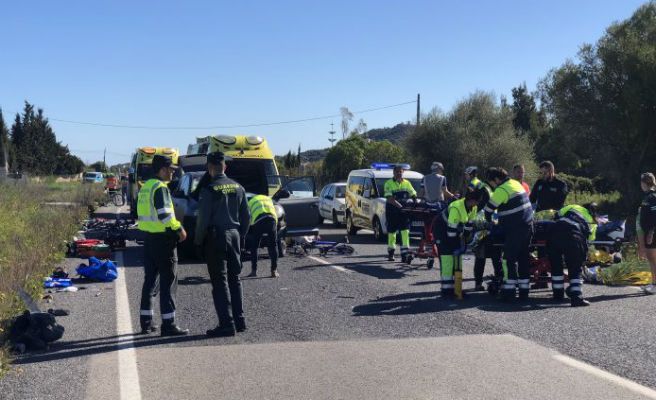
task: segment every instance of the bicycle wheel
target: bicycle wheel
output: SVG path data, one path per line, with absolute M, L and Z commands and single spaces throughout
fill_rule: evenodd
M 113 204 L 117 207 L 120 207 L 124 205 L 124 200 L 122 194 L 118 193 L 112 195 L 112 200 Z
M 355 251 L 355 249 L 351 246 L 347 244 L 341 243 L 337 245 L 330 251 L 337 254 L 344 255 L 352 255 Z

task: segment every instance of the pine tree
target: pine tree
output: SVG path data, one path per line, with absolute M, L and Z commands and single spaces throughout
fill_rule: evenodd
M 9 141 L 8 134 L 9 134 L 1 109 L 0 110 L 0 175 L 4 175 L 9 172 Z

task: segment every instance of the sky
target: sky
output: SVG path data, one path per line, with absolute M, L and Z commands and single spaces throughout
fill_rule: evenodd
M 628 18 L 644 1 L 625 0 L 475 1 L 364 0 L 302 1 L 66 1 L 38 0 L 3 2 L 0 8 L 0 106 L 9 125 L 26 100 L 44 110 L 60 141 L 86 162 L 100 161 L 106 148 L 108 164 L 127 162 L 135 148 L 143 146 L 172 146 L 184 152 L 195 137 L 220 134 L 264 135 L 277 155 L 291 150 L 327 148 L 331 121 L 341 137 L 339 109 L 344 106 L 355 112 L 411 102 L 420 94 L 422 113 L 436 107 L 446 111 L 475 91 L 483 90 L 510 97 L 511 89 L 525 81 L 530 91 L 550 70 L 575 57 L 582 43 L 595 43 L 611 23 Z M 355 114 L 352 127 L 362 118 L 370 129 L 391 126 L 416 119 L 415 103 Z M 263 126 L 233 127 L 326 117 L 310 121 Z M 112 127 L 74 123 L 64 121 L 123 126 Z

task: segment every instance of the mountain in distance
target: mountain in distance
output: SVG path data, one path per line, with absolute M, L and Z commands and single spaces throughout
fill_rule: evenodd
M 400 145 L 404 138 L 415 129 L 415 125 L 408 123 L 401 123 L 389 128 L 378 128 L 372 129 L 364 133 L 362 137 L 375 141 L 380 141 L 387 140 L 395 144 Z M 302 151 L 301 154 L 301 160 L 303 163 L 308 162 L 313 162 L 321 160 L 325 157 L 330 148 L 330 147 L 322 149 L 317 149 Z

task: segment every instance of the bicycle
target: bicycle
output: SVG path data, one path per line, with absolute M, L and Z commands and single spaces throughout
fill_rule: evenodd
M 123 206 L 125 204 L 124 197 L 121 191 L 119 190 L 108 190 L 107 193 L 109 201 L 114 205 L 114 206 L 119 207 Z
M 340 255 L 352 255 L 355 251 L 354 247 L 346 243 L 331 241 L 324 241 L 311 238 L 305 238 L 300 242 L 295 241 L 288 252 L 292 254 L 301 256 L 306 255 L 311 255 L 314 251 L 318 251 L 321 257 L 325 257 L 329 254 Z

